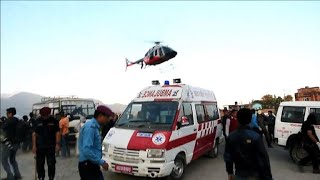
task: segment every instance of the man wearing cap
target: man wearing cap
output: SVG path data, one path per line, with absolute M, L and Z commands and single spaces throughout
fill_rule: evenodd
M 108 123 L 114 117 L 114 113 L 107 107 L 102 105 L 97 107 L 94 114 L 94 118 L 90 121 L 86 122 L 81 129 L 79 140 L 79 152 L 80 150 L 79 158 L 79 162 L 78 167 L 81 180 L 104 180 L 101 170 L 100 172 L 100 165 L 104 170 L 108 170 L 108 165 L 102 158 L 102 143 L 100 133 L 100 127 Z
M 51 113 L 51 108 L 45 107 L 40 110 L 40 117 L 35 121 L 33 129 L 32 141 L 33 146 L 32 150 L 36 155 L 36 167 L 38 175 L 39 180 L 45 180 L 45 171 L 44 167 L 45 163 L 45 160 L 47 160 L 49 180 L 53 180 L 55 176 L 56 152 L 58 152 L 60 148 L 60 141 L 61 137 L 59 127 L 58 121 L 54 117 L 50 115 Z
M 249 125 L 252 118 L 252 114 L 250 109 L 244 108 L 239 110 L 237 115 L 240 125 L 238 129 L 229 135 L 227 139 L 224 156 L 224 158 L 226 165 L 226 170 L 228 174 L 228 179 L 231 180 L 233 179 L 238 180 L 273 180 L 271 172 L 269 157 L 263 143 L 262 138 L 259 134 L 251 129 Z M 234 165 L 235 167 L 235 174 L 234 171 Z

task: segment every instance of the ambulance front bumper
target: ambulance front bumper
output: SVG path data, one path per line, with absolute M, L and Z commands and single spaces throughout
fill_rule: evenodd
M 169 162 L 154 160 L 150 160 L 148 159 L 144 160 L 140 159 L 138 163 L 132 163 L 120 161 L 117 161 L 112 158 L 108 158 L 104 155 L 104 160 L 108 163 L 109 167 L 109 171 L 111 171 L 117 173 L 127 174 L 135 176 L 146 177 L 156 178 L 161 177 L 165 177 L 171 174 L 172 171 L 174 167 L 174 162 Z

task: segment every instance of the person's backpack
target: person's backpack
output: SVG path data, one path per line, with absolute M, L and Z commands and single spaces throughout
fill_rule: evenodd
M 17 120 L 15 131 L 15 135 L 14 140 L 15 143 L 20 143 L 24 141 L 26 139 L 28 131 L 29 131 L 29 127 L 28 123 L 25 123 L 27 122 L 21 120 Z

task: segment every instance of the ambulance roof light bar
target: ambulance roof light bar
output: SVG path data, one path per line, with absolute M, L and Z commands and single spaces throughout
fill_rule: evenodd
M 160 85 L 160 84 L 159 80 L 153 80 L 152 83 L 152 85 Z
M 177 84 L 181 83 L 181 79 L 179 78 L 175 79 L 173 79 L 173 82 Z
M 164 83 L 164 85 L 170 85 L 170 82 L 167 80 L 165 80 Z

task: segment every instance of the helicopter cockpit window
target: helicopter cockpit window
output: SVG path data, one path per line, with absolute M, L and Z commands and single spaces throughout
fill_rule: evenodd
M 155 49 L 154 52 L 154 56 L 157 56 L 158 54 L 158 49 Z
M 159 51 L 158 55 L 159 53 L 159 56 L 163 56 L 164 54 L 163 49 L 161 47 L 157 50 Z
M 146 52 L 145 56 L 149 56 L 152 55 L 152 49 L 149 49 L 147 53 Z

